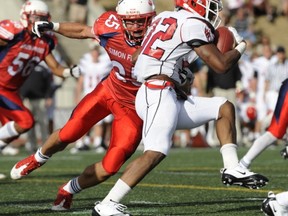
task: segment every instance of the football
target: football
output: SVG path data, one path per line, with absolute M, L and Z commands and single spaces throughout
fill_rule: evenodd
M 235 45 L 235 40 L 232 32 L 231 31 L 230 32 L 228 28 L 229 27 L 221 26 L 217 28 L 215 32 L 215 41 L 214 41 L 217 47 L 222 53 L 227 53 L 225 52 L 229 51 L 233 49 Z

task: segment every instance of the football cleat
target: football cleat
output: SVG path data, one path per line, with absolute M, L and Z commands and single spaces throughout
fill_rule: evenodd
M 258 189 L 268 184 L 269 180 L 265 176 L 252 172 L 251 172 L 247 169 L 238 166 L 233 169 L 221 169 L 220 172 L 222 175 L 222 183 L 228 186 L 232 185 L 236 185 L 244 187 L 251 189 Z
M 276 199 L 276 195 L 271 191 L 269 192 L 268 193 L 268 197 L 262 202 L 261 211 L 267 216 L 287 216 L 288 214 L 288 209 L 283 206 L 282 206 L 278 203 Z
M 17 148 L 15 148 L 9 145 L 8 145 L 3 149 L 2 148 L 1 153 L 4 155 L 14 156 L 18 154 L 19 153 L 19 149 Z
M 126 206 L 119 203 L 115 202 L 111 200 L 107 203 L 96 202 L 94 207 L 92 211 L 92 216 L 130 216 L 132 215 L 124 211 L 128 208 Z
M 44 164 L 44 163 L 42 164 L 36 161 L 36 160 L 33 154 L 28 157 L 22 160 L 15 164 L 13 168 L 11 169 L 10 174 L 11 178 L 15 180 L 20 179 L 25 176 L 32 172 L 34 170 L 38 168 Z
M 70 209 L 71 207 L 73 196 L 73 194 L 71 194 L 63 189 L 64 184 L 58 191 L 57 197 L 51 209 L 51 210 L 56 211 L 65 211 Z
M 288 144 L 286 144 L 285 148 L 280 151 L 280 153 L 283 158 L 284 159 L 288 159 Z
M 71 154 L 75 154 L 81 152 L 90 150 L 90 147 L 88 145 L 84 145 L 80 147 L 74 147 L 70 149 L 70 152 Z
M 106 150 L 104 147 L 100 146 L 95 148 L 95 152 L 101 154 L 99 153 L 104 153 Z

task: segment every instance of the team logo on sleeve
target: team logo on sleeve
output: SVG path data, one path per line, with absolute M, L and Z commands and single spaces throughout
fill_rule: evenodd
M 213 34 L 211 33 L 211 29 L 207 27 L 206 26 L 204 32 L 207 39 L 207 41 L 213 41 L 214 37 L 213 39 Z

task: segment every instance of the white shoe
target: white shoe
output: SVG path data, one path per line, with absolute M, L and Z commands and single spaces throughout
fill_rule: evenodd
M 0 180 L 7 178 L 5 177 L 7 176 L 1 173 L 0 174 Z
M 3 149 L 2 149 L 1 153 L 4 155 L 8 155 L 13 156 L 17 155 L 19 153 L 19 149 L 13 147 L 9 145 L 8 145 Z
M 220 172 L 222 175 L 222 180 L 223 184 L 228 185 L 226 186 L 235 185 L 242 186 L 247 188 L 254 189 L 258 189 L 268 184 L 269 180 L 264 176 L 250 171 L 238 165 L 238 166 L 233 169 L 221 169 Z
M 70 149 L 70 153 L 72 154 L 75 154 L 81 152 L 90 150 L 90 147 L 86 145 L 81 146 L 83 147 L 74 147 Z
M 115 202 L 111 200 L 110 202 L 106 203 L 97 202 L 96 201 L 95 206 L 92 211 L 92 216 L 131 216 L 130 214 L 125 212 L 125 211 L 127 208 L 126 206 L 119 203 Z
M 95 152 L 98 153 L 104 153 L 106 151 L 104 147 L 100 146 L 98 147 L 96 147 Z
M 261 207 L 261 211 L 263 211 L 266 216 L 288 216 L 288 209 L 281 205 L 277 202 L 276 196 L 271 190 L 269 193 L 268 191 L 268 196 L 263 202 Z

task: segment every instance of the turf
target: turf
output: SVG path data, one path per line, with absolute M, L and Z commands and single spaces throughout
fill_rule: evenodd
M 270 179 L 270 183 L 264 188 L 257 190 L 251 190 L 237 186 L 227 187 L 221 184 L 219 169 L 223 166 L 219 149 L 205 148 L 172 149 L 170 155 L 121 202 L 129 207 L 129 211 L 134 215 L 148 216 L 175 215 L 188 215 L 239 216 L 264 215 L 260 210 L 261 202 L 266 196 L 268 191 L 279 192 L 286 189 L 287 181 L 287 162 L 280 157 L 279 152 L 283 146 L 267 150 L 255 160 L 251 170 L 265 175 Z M 86 166 L 101 159 L 104 154 L 97 154 L 92 151 L 82 152 L 76 155 L 71 155 L 68 150 L 57 154 L 46 164 L 23 179 L 17 181 L 8 179 L 0 180 L 0 215 L 7 216 L 27 215 L 31 216 L 42 215 L 83 215 L 90 215 L 95 202 L 103 199 L 123 170 L 103 184 L 93 188 L 87 189 L 75 195 L 72 209 L 67 212 L 52 212 L 50 208 L 56 196 L 58 187 L 73 177 L 78 176 Z M 12 166 L 19 160 L 28 155 L 22 150 L 19 156 L 0 156 L 1 172 L 8 175 Z M 248 150 L 243 147 L 238 149 L 240 157 Z M 141 154 L 140 150 L 135 156 Z

